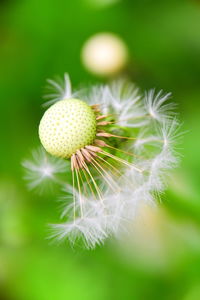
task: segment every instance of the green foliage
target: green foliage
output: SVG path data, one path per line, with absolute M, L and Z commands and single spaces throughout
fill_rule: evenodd
M 11 1 L 0 2 L 0 88 L 1 92 L 0 109 L 1 144 L 0 151 L 1 169 L 0 190 L 0 225 L 2 231 L 0 241 L 0 280 L 2 299 L 36 300 L 93 299 L 137 299 L 196 300 L 200 298 L 199 282 L 200 268 L 200 244 L 199 240 L 200 226 L 200 189 L 199 180 L 200 158 L 199 120 L 200 110 L 199 98 L 200 88 L 199 84 L 200 72 L 200 6 L 198 0 L 176 1 L 125 0 L 109 6 L 94 6 L 86 0 L 75 0 L 71 1 L 35 0 Z M 183 156 L 181 165 L 174 173 L 170 180 L 169 190 L 164 197 L 161 211 L 158 216 L 144 219 L 148 226 L 154 224 L 154 229 L 137 234 L 129 250 L 119 246 L 112 242 L 94 251 L 74 250 L 67 244 L 55 246 L 45 239 L 47 229 L 43 226 L 57 219 L 59 214 L 56 201 L 51 196 L 41 197 L 26 191 L 21 165 L 21 161 L 27 154 L 31 148 L 38 145 L 39 141 L 37 132 L 39 121 L 43 113 L 41 95 L 47 78 L 68 72 L 77 87 L 80 83 L 95 82 L 99 79 L 86 72 L 80 61 L 80 50 L 86 38 L 99 31 L 109 31 L 119 34 L 126 42 L 130 50 L 131 62 L 128 68 L 128 76 L 144 89 L 154 87 L 172 92 L 183 121 L 183 130 L 189 130 L 184 136 L 180 151 Z

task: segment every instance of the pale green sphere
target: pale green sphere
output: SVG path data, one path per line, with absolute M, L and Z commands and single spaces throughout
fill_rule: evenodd
M 53 155 L 58 157 L 69 158 L 78 150 L 84 147 L 84 146 L 93 144 L 96 134 L 96 117 L 94 112 L 92 108 L 86 103 L 78 99 L 68 99 L 59 101 L 50 107 L 44 114 L 40 122 L 39 127 L 39 136 L 42 144 L 46 151 Z

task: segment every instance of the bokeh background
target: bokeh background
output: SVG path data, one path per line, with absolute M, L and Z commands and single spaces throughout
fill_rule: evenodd
M 143 299 L 200 300 L 200 133 L 200 0 L 170 0 L 166 1 L 154 0 L 56 0 L 0 0 L 0 126 L 1 130 L 0 157 L 0 300 L 61 300 L 72 299 L 91 300 Z M 131 60 L 127 72 L 128 76 L 144 90 L 154 87 L 172 92 L 183 124 L 182 129 L 185 133 L 179 151 L 182 157 L 181 164 L 170 177 L 169 187 L 157 212 L 144 208 L 134 226 L 131 242 L 126 245 L 121 245 L 112 240 L 92 251 L 81 249 L 73 249 L 67 244 L 58 245 L 52 244 L 46 239 L 47 233 L 46 224 L 56 221 L 59 215 L 58 204 L 54 195 L 40 196 L 27 190 L 23 177 L 21 162 L 39 142 L 37 132 L 38 123 L 43 113 L 41 97 L 46 79 L 68 71 L 76 88 L 83 84 L 107 81 L 106 77 L 98 78 L 85 69 L 80 58 L 81 49 L 85 41 L 93 34 L 104 31 L 118 34 L 128 46 Z

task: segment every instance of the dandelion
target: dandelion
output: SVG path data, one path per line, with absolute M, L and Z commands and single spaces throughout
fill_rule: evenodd
M 65 221 L 60 224 L 52 224 L 52 236 L 60 241 L 67 238 L 74 245 L 78 240 L 82 240 L 87 248 L 93 248 L 97 245 L 102 243 L 110 236 L 118 236 L 128 228 L 127 224 L 133 220 L 141 203 L 156 205 L 156 195 L 163 191 L 166 185 L 165 174 L 177 164 L 177 154 L 175 150 L 176 141 L 179 136 L 179 126 L 176 116 L 174 119 L 173 104 L 167 103 L 170 94 L 156 93 L 152 90 L 143 96 L 135 85 L 124 79 L 115 81 L 110 84 L 92 87 L 84 92 L 72 92 L 69 77 L 66 73 L 62 84 L 52 80 L 48 81 L 56 91 L 51 94 L 50 106 L 43 115 L 39 125 L 39 138 L 44 149 L 39 156 L 34 155 L 34 162 L 26 161 L 23 164 L 27 171 L 26 178 L 30 181 L 29 186 L 33 189 L 47 179 L 58 182 L 56 175 L 60 172 L 70 172 L 71 176 L 67 183 L 61 183 L 65 188 L 65 195 L 61 216 Z

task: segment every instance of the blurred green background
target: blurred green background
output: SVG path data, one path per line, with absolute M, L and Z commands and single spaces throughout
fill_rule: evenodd
M 48 300 L 79 299 L 83 300 L 98 299 L 146 299 L 195 300 L 200 299 L 200 129 L 200 1 L 190 0 L 123 0 L 119 1 L 83 0 L 0 0 L 0 126 L 1 130 L 0 163 L 0 300 Z M 47 234 L 46 224 L 58 221 L 59 213 L 58 204 L 54 196 L 42 197 L 26 190 L 21 162 L 39 142 L 37 132 L 38 123 L 43 112 L 41 97 L 46 78 L 69 72 L 75 87 L 85 83 L 94 83 L 106 79 L 96 78 L 84 68 L 80 59 L 80 52 L 83 44 L 91 35 L 103 31 L 117 33 L 127 44 L 131 57 L 129 75 L 143 90 L 154 87 L 173 92 L 173 100 L 177 103 L 183 125 L 182 130 L 187 130 L 179 150 L 182 156 L 181 166 L 171 176 L 168 190 L 164 195 L 160 210 L 156 213 L 147 211 L 133 231 L 133 242 L 127 247 L 120 246 L 114 241 L 109 241 L 103 246 L 91 251 L 80 249 L 73 250 L 67 243 L 60 245 L 51 244 L 46 238 Z

